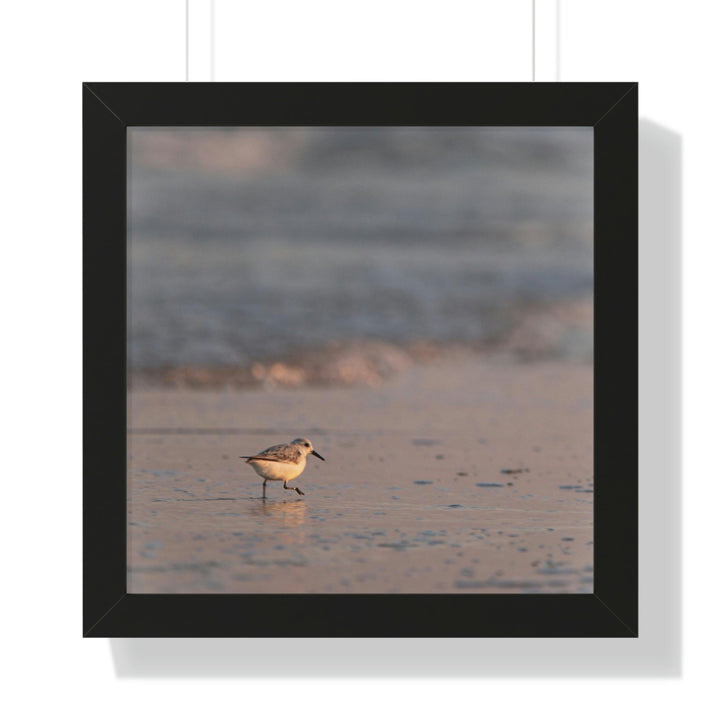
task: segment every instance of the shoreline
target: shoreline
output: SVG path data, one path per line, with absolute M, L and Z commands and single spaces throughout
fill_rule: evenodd
M 329 342 L 321 346 L 301 349 L 282 356 L 256 359 L 244 364 L 158 366 L 132 369 L 128 375 L 129 387 L 138 389 L 173 388 L 221 389 L 331 387 L 378 386 L 413 367 L 470 362 L 529 365 L 549 362 L 592 363 L 593 304 L 591 299 L 584 298 L 552 304 L 527 306 L 517 313 L 505 332 L 493 340 L 470 342 L 444 342 L 421 340 L 403 342 L 377 339 L 364 339 Z

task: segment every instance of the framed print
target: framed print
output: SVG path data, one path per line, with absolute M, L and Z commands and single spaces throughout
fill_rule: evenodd
M 84 635 L 106 637 L 636 637 L 637 631 L 637 83 L 385 84 L 87 83 L 84 87 Z

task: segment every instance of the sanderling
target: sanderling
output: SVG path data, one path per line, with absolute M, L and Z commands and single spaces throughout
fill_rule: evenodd
M 313 449 L 312 443 L 304 438 L 297 438 L 291 442 L 272 446 L 254 456 L 239 456 L 254 468 L 257 474 L 264 478 L 263 487 L 263 500 L 265 497 L 267 481 L 282 481 L 284 489 L 295 490 L 300 496 L 305 494 L 298 487 L 288 486 L 288 482 L 299 476 L 305 469 L 307 455 L 311 454 L 325 461 L 323 457 Z

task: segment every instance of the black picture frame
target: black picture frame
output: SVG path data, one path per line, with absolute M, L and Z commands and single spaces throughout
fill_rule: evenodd
M 84 83 L 83 88 L 83 222 L 84 495 L 83 634 L 88 637 L 638 637 L 638 193 L 638 83 Z M 126 270 L 127 128 L 134 126 L 264 126 L 305 126 L 589 126 L 594 128 L 594 592 L 590 594 L 330 595 L 128 594 L 126 547 Z

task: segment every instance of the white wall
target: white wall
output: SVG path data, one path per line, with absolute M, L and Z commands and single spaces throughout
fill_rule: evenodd
M 434 681 L 395 678 L 361 684 L 342 679 L 118 680 L 107 640 L 81 640 L 81 194 L 81 82 L 87 80 L 184 80 L 187 74 L 214 72 L 218 79 L 531 80 L 532 61 L 529 0 L 334 3 L 306 2 L 244 3 L 216 0 L 216 22 L 224 12 L 238 25 L 216 25 L 216 60 L 202 60 L 200 39 L 187 67 L 185 52 L 185 3 L 181 0 L 29 1 L 3 5 L 0 50 L 4 98 L 2 170 L 5 183 L 2 303 L 5 340 L 3 357 L 5 449 L 2 537 L 3 542 L 5 702 L 18 717 L 35 717 L 65 710 L 79 717 L 193 717 L 232 714 L 268 717 L 404 715 L 439 717 L 464 713 L 516 717 L 602 717 L 611 712 L 680 713 L 702 703 L 713 706 L 718 618 L 712 591 L 715 577 L 714 528 L 718 505 L 718 474 L 713 452 L 717 425 L 717 304 L 718 233 L 714 216 L 717 162 L 716 113 L 718 4 L 699 1 L 561 0 L 559 74 L 562 80 L 639 80 L 641 114 L 683 136 L 684 414 L 684 662 L 681 680 L 545 679 Z M 554 4 L 537 0 L 544 36 L 537 35 L 539 79 L 549 79 L 556 71 L 552 41 Z M 491 656 L 492 646 L 476 641 L 443 647 L 455 657 Z M 575 649 L 577 643 L 547 643 L 549 654 Z M 523 655 L 522 644 L 507 642 L 504 647 Z M 253 646 L 239 643 L 228 652 L 247 652 Z M 610 641 L 596 644 L 601 655 L 611 648 Z

